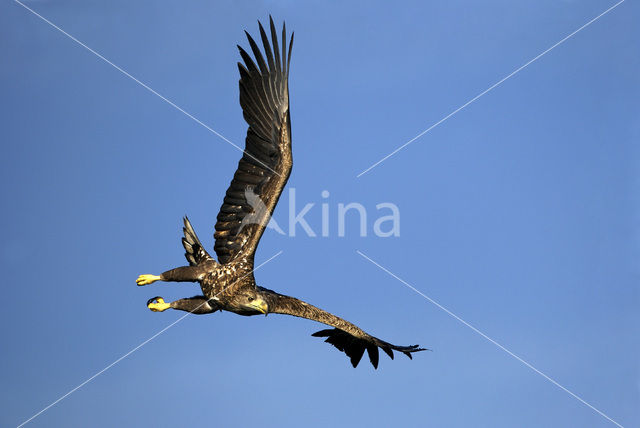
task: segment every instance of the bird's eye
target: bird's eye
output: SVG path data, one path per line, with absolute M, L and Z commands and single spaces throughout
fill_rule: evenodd
M 254 298 L 253 297 L 249 297 L 246 299 L 250 302 L 254 300 Z

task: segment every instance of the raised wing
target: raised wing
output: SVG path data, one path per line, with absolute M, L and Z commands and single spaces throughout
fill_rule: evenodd
M 249 126 L 244 153 L 225 196 L 215 227 L 215 251 L 221 264 L 228 263 L 241 255 L 252 259 L 257 245 L 274 210 L 281 193 L 288 179 L 292 166 L 288 84 L 288 77 L 293 35 L 287 48 L 285 25 L 282 31 L 282 52 L 280 48 L 273 21 L 270 17 L 271 44 L 260 22 L 259 27 L 266 60 L 252 37 L 246 33 L 257 64 L 243 48 L 238 46 L 244 64 L 238 63 L 240 74 L 240 101 L 244 117 Z
M 372 336 L 353 324 L 330 313 L 298 299 L 280 294 L 262 287 L 258 287 L 266 301 L 269 309 L 269 313 L 275 313 L 291 315 L 319 322 L 335 328 L 322 330 L 311 335 L 317 337 L 326 337 L 326 341 L 348 356 L 353 366 L 357 366 L 366 350 L 372 365 L 377 369 L 379 358 L 378 348 L 382 349 L 390 358 L 394 358 L 393 350 L 401 352 L 412 359 L 412 353 L 426 350 L 418 345 L 406 346 L 400 346 L 394 345 Z

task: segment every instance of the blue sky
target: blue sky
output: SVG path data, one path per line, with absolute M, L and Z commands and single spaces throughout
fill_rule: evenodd
M 639 251 L 640 11 L 637 2 L 625 2 L 359 179 L 357 174 L 616 3 L 603 1 L 469 2 L 340 3 L 334 2 L 146 2 L 28 1 L 30 7 L 240 146 L 246 131 L 238 101 L 236 44 L 246 45 L 243 30 L 256 34 L 257 22 L 270 14 L 296 32 L 290 78 L 294 166 L 288 186 L 296 189 L 297 204 L 315 203 L 306 220 L 319 231 L 321 202 L 330 205 L 330 237 L 282 236 L 268 230 L 256 255 L 260 263 L 282 250 L 282 254 L 255 273 L 259 284 L 298 297 L 352 321 L 374 335 L 397 344 L 418 343 L 434 350 L 408 358 L 382 356 L 377 372 L 364 362 L 354 370 L 345 356 L 310 334 L 323 326 L 286 316 L 244 318 L 229 313 L 189 316 L 32 421 L 29 426 L 249 426 L 521 426 L 616 426 L 355 252 L 359 250 L 622 425 L 640 426 Z M 174 299 L 198 294 L 196 284 L 160 284 L 136 288 L 135 277 L 185 264 L 180 243 L 181 217 L 188 214 L 205 245 L 211 249 L 214 219 L 241 153 L 14 2 L 0 4 L 0 72 L 2 152 L 0 159 L 1 234 L 0 259 L 3 278 L 0 426 L 16 426 L 183 315 L 178 312 L 150 313 L 144 303 L 155 294 Z M 401 212 L 400 237 L 359 237 L 356 215 L 348 217 L 346 237 L 336 236 L 337 204 L 357 202 L 368 208 L 370 232 L 379 202 L 393 202 Z M 274 214 L 280 224 L 287 224 L 287 193 Z

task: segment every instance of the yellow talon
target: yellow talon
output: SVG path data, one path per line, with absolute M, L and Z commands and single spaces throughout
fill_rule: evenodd
M 170 308 L 170 304 L 165 302 L 162 297 L 157 297 L 150 299 L 147 304 L 148 308 L 152 311 L 157 312 L 161 312 L 166 310 Z
M 136 280 L 137 285 L 140 286 L 151 284 L 161 279 L 161 277 L 156 275 L 148 274 L 144 274 L 139 276 Z

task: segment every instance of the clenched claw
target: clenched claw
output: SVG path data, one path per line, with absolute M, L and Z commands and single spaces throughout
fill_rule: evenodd
M 170 308 L 170 304 L 165 302 L 162 297 L 158 296 L 155 297 L 150 299 L 149 299 L 147 303 L 147 307 L 152 311 L 156 312 L 160 312 L 165 311 L 165 310 Z

